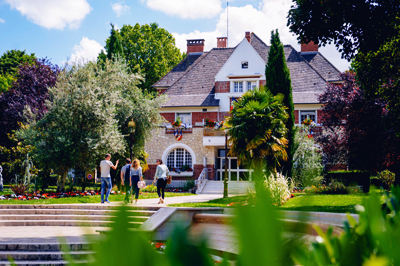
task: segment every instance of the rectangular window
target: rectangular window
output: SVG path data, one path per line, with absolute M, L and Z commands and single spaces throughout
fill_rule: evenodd
M 234 82 L 234 91 L 232 92 L 243 92 L 243 82 Z
M 247 91 L 253 90 L 256 86 L 256 82 L 254 81 L 248 81 L 247 84 Z
M 191 113 L 177 113 L 176 116 L 176 120 L 179 116 L 182 122 L 183 123 L 187 125 L 187 126 L 192 124 L 192 122 Z
M 318 122 L 316 120 L 317 118 L 315 109 L 314 111 L 300 111 L 300 123 L 302 123 L 305 119 L 309 119 L 316 123 Z

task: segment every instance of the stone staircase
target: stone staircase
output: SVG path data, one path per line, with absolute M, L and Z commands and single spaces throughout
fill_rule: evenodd
M 0 205 L 0 226 L 81 226 L 102 227 L 106 227 L 111 225 L 113 217 L 117 207 L 116 205 L 84 204 L 59 204 L 57 205 Z M 138 227 L 158 210 L 158 208 L 143 208 L 132 206 L 129 211 L 132 215 L 130 215 L 132 228 L 136 228 Z
M 68 264 L 65 253 L 61 249 L 61 245 L 53 243 L 21 243 L 17 244 L 13 243 L 0 243 L 0 266 L 7 265 L 11 265 L 9 258 L 13 259 L 15 265 L 25 265 L 29 266 L 36 265 L 64 265 Z M 90 255 L 94 253 L 90 250 L 91 246 L 87 243 L 68 243 L 64 248 L 72 259 L 74 263 L 87 263 Z
M 236 194 L 245 194 L 251 189 L 254 187 L 253 182 L 249 181 L 229 181 L 228 184 L 228 193 L 229 195 Z M 222 196 L 224 187 L 223 181 L 215 181 L 207 180 L 207 182 L 201 193 L 202 194 L 221 194 Z

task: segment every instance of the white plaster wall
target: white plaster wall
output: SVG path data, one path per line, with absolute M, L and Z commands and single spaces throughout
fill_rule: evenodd
M 243 39 L 242 41 L 235 50 L 216 76 L 214 81 L 229 81 L 229 78 L 226 76 L 233 75 L 240 75 L 244 76 L 249 75 L 261 75 L 260 79 L 265 80 L 265 62 L 246 39 Z M 248 69 L 242 69 L 241 64 L 242 61 L 248 61 Z

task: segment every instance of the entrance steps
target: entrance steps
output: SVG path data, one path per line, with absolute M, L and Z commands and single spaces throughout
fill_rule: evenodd
M 236 194 L 245 194 L 247 193 L 254 188 L 254 183 L 250 181 L 229 181 L 228 184 L 228 193 L 229 195 Z M 224 186 L 224 185 L 223 181 L 217 181 L 207 180 L 207 182 L 204 187 L 201 193 L 199 194 L 223 194 Z
M 63 204 L 57 205 L 0 205 L 0 226 L 75 226 L 106 227 L 110 226 L 115 213 L 118 206 L 114 205 L 87 204 L 75 204 L 73 205 Z M 159 208 L 139 208 L 135 206 L 131 206 L 129 211 L 130 213 L 130 224 L 132 228 L 137 228 L 157 211 Z
M 14 261 L 14 265 L 65 265 L 69 263 L 65 260 L 67 255 L 61 250 L 61 245 L 53 243 L 0 243 L 0 266 L 5 265 L 13 265 L 8 261 L 11 257 Z M 70 243 L 63 246 L 64 248 L 75 263 L 83 264 L 88 262 L 91 254 L 93 254 L 89 243 Z

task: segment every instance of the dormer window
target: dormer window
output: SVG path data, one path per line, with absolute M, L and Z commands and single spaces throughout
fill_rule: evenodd
M 248 67 L 248 61 L 242 61 L 241 63 L 242 69 L 247 69 Z

